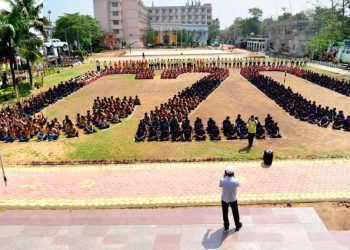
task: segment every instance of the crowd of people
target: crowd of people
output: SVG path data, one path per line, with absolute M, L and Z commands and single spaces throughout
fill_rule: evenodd
M 236 118 L 234 122 L 232 122 L 229 116 L 223 121 L 222 125 L 222 129 L 223 133 L 227 140 L 244 139 L 248 139 L 248 128 L 247 123 L 242 118 L 240 114 Z M 256 138 L 260 140 L 262 139 L 266 139 L 267 137 L 272 138 L 282 138 L 279 127 L 278 123 L 274 121 L 273 117 L 269 114 L 265 117 L 265 121 L 264 126 L 260 121 L 258 117 L 253 117 L 256 123 Z
M 129 97 L 128 99 L 125 95 L 122 99 L 111 97 L 107 98 L 107 97 L 102 98 L 98 97 L 94 100 L 92 108 L 92 113 L 89 109 L 86 114 L 82 116 L 79 112 L 76 117 L 76 124 L 79 128 L 84 130 L 86 134 L 91 134 L 96 132 L 96 128 L 103 130 L 109 128 L 110 124 L 114 124 L 121 123 L 122 119 L 126 118 L 131 115 L 134 110 L 135 106 L 141 105 L 141 102 L 137 95 L 135 98 Z
M 182 120 L 178 120 L 176 115 L 169 119 L 165 117 L 159 121 L 157 117 L 152 120 L 146 113 L 144 119 L 140 123 L 134 140 L 138 142 L 145 141 L 170 141 L 177 142 L 204 141 L 208 139 L 212 141 L 218 141 L 222 139 L 222 135 L 228 140 L 248 139 L 248 128 L 246 123 L 239 114 L 233 123 L 228 115 L 222 123 L 221 129 L 213 118 L 209 118 L 205 127 L 201 118 L 197 117 L 192 127 L 187 115 Z M 261 124 L 258 117 L 255 117 L 257 124 L 256 138 L 260 140 L 268 138 L 281 138 L 282 136 L 277 122 L 274 121 L 272 117 L 268 114 L 265 120 L 265 125 Z M 150 121 L 145 123 L 145 120 Z
M 186 73 L 190 73 L 192 72 L 192 68 L 188 67 L 189 68 L 183 68 L 177 67 L 179 68 L 168 69 L 164 69 L 164 70 L 161 74 L 161 79 L 175 79 L 180 75 Z
M 313 83 L 337 92 L 343 95 L 350 96 L 350 82 L 343 80 L 339 80 L 335 78 L 327 77 L 329 76 L 319 74 L 315 72 L 294 67 L 278 66 L 280 67 L 262 67 L 258 70 L 263 71 L 277 71 L 286 72 L 309 81 Z
M 293 92 L 291 88 L 278 83 L 271 78 L 260 74 L 261 67 L 249 67 L 241 70 L 241 74 L 260 90 L 273 100 L 288 113 L 298 119 L 312 124 L 316 124 L 321 127 L 326 127 L 330 126 L 334 129 L 339 130 L 350 131 L 350 116 L 346 116 L 342 110 L 337 111 L 336 108 L 324 107 L 316 104 L 316 102 L 308 100 L 299 93 Z
M 160 107 L 156 107 L 150 114 L 145 113 L 144 117 L 140 122 L 134 140 L 138 142 L 147 140 L 150 141 L 164 141 L 169 140 L 178 141 L 183 139 L 188 140 L 192 139 L 192 128 L 188 119 L 188 115 L 218 87 L 229 75 L 228 70 L 222 69 L 215 69 L 210 75 L 206 76 L 195 83 L 191 87 L 187 87 L 172 98 L 168 100 L 168 102 L 160 105 Z
M 52 121 L 48 121 L 41 112 L 41 110 L 76 91 L 102 76 L 99 72 L 90 71 L 82 75 L 71 79 L 63 83 L 63 82 L 47 90 L 29 98 L 11 105 L 7 105 L 2 108 L 0 112 L 0 141 L 13 142 L 17 140 L 21 142 L 27 142 L 32 138 L 37 136 L 37 140 L 54 140 L 58 138 L 60 134 L 60 130 L 67 124 L 61 125 L 56 118 Z M 71 132 L 67 125 L 65 132 Z M 72 129 L 74 131 L 74 125 Z
M 253 57 L 239 58 L 233 58 L 221 57 L 217 57 L 207 58 L 200 58 L 164 59 L 159 59 L 161 58 L 146 60 L 148 59 L 136 60 L 126 60 L 113 62 L 111 61 L 104 61 L 102 68 L 100 61 L 96 61 L 96 65 L 97 71 L 105 70 L 124 69 L 150 69 L 155 70 L 178 69 L 183 69 L 188 70 L 198 68 L 223 68 L 227 69 L 232 68 L 238 68 L 262 66 L 265 67 L 282 67 L 286 66 L 291 67 L 305 67 L 307 64 L 307 59 L 299 58 L 290 59 L 278 58 Z

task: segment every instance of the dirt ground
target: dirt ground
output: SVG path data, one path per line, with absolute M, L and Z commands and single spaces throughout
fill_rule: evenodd
M 299 203 L 277 204 L 251 205 L 240 205 L 243 207 L 265 207 L 269 208 L 273 207 L 277 208 L 298 207 L 313 207 L 329 231 L 330 230 L 350 230 L 350 203 L 340 202 L 320 202 L 318 203 Z
M 216 159 L 235 160 L 260 159 L 264 149 L 269 148 L 275 151 L 278 159 L 326 157 L 341 157 L 350 156 L 350 133 L 321 128 L 298 120 L 290 116 L 239 74 L 239 70 L 231 69 L 229 77 L 189 116 L 192 121 L 198 116 L 202 118 L 204 122 L 210 117 L 214 118 L 220 126 L 224 118 L 229 115 L 233 121 L 239 113 L 246 119 L 252 114 L 257 115 L 262 122 L 268 113 L 277 121 L 284 136 L 284 139 L 269 139 L 262 141 L 257 141 L 252 151 L 242 153 L 238 150 L 246 147 L 247 141 L 235 141 L 176 143 L 135 143 L 133 139 L 139 121 L 143 115 L 166 101 L 178 92 L 204 76 L 204 74 L 185 74 L 178 77 L 178 79 L 164 80 L 160 79 L 158 71 L 156 78 L 152 80 L 135 80 L 133 75 L 117 75 L 104 77 L 44 110 L 45 114 L 50 118 L 57 117 L 61 120 L 67 113 L 74 120 L 77 112 L 86 113 L 86 110 L 91 109 L 92 102 L 95 97 L 113 96 L 118 97 L 139 95 L 142 105 L 138 107 L 130 119 L 119 125 L 113 126 L 108 130 L 87 136 L 83 135 L 75 139 L 61 138 L 58 142 L 42 143 L 33 142 L 22 144 L 18 143 L 8 144 L 0 144 L 4 159 L 7 164 L 21 164 L 36 161 L 44 162 L 51 161 L 118 160 L 190 160 Z M 318 100 L 323 104 L 337 107 L 350 114 L 350 99 L 316 85 L 289 75 L 287 84 L 291 78 L 291 85 L 308 98 Z M 280 73 L 272 73 L 283 82 Z

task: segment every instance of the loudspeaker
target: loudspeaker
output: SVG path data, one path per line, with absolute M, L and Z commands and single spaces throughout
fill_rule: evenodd
M 263 160 L 265 165 L 267 166 L 271 166 L 273 161 L 273 158 L 274 154 L 272 150 L 266 150 L 264 151 Z

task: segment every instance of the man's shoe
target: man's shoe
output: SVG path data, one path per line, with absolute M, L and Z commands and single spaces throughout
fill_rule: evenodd
M 238 227 L 237 225 L 235 231 L 239 231 L 241 228 L 242 227 L 242 223 L 239 223 Z
M 229 227 L 225 227 L 224 230 L 224 232 L 228 232 L 229 231 Z

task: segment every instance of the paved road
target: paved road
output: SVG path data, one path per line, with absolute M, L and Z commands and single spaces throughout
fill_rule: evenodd
M 133 249 L 137 250 L 160 249 L 188 249 L 192 250 L 201 249 L 305 249 L 335 249 L 348 249 L 350 242 L 349 232 L 333 233 L 328 232 L 313 208 L 287 208 L 283 209 L 275 208 L 271 209 L 265 208 L 245 208 L 240 211 L 243 227 L 238 233 L 233 226 L 228 233 L 223 233 L 221 213 L 220 208 L 179 208 L 177 209 L 94 210 L 78 211 L 7 211 L 0 214 L 0 249 L 32 250 L 51 249 L 109 249 Z
M 189 163 L 167 164 L 144 164 L 93 166 L 47 167 L 23 167 L 7 168 L 8 182 L 8 187 L 0 186 L 0 207 L 9 209 L 20 208 L 113 208 L 138 207 L 179 206 L 208 205 L 217 205 L 220 199 L 220 189 L 217 183 L 222 176 L 226 165 L 233 165 L 235 173 L 242 183 L 239 192 L 240 202 L 247 204 L 285 202 L 329 201 L 350 200 L 350 160 L 341 160 L 293 161 L 277 161 L 269 168 L 263 168 L 260 162 L 238 163 Z

